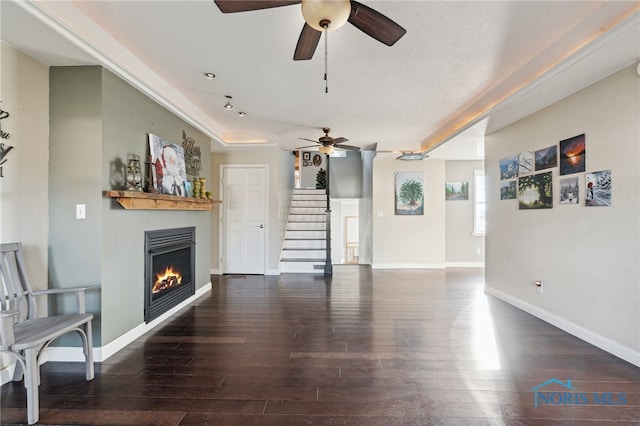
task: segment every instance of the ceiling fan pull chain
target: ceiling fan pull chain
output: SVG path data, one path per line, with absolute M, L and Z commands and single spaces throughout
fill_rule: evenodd
M 325 62 L 324 78 L 325 82 L 325 93 L 328 93 L 328 35 L 327 26 L 325 26 L 324 28 L 325 50 L 325 54 L 324 56 Z

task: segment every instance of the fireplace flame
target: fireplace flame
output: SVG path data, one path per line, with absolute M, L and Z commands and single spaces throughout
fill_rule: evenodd
M 179 286 L 182 280 L 182 275 L 178 271 L 174 271 L 173 266 L 171 266 L 166 268 L 164 272 L 156 274 L 156 281 L 153 286 L 152 291 L 155 294 L 168 289 Z

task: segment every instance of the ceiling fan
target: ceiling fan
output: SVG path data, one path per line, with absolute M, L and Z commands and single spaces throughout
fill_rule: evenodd
M 368 35 L 388 46 L 392 46 L 405 34 L 406 30 L 386 16 L 356 1 L 342 0 L 214 0 L 219 9 L 224 13 L 233 13 L 279 7 L 302 3 L 302 13 L 305 20 L 305 24 L 300 35 L 294 54 L 294 60 L 308 60 L 312 58 L 324 30 L 329 31 L 337 29 L 347 21 Z
M 399 156 L 395 159 L 397 160 L 410 161 L 418 161 L 423 160 L 429 157 L 429 156 L 425 151 L 421 152 L 404 152 Z
M 349 140 L 343 137 L 334 138 L 329 136 L 330 128 L 325 127 L 322 131 L 326 134 L 319 138 L 317 142 L 313 140 L 305 138 L 299 138 L 299 139 L 315 143 L 316 145 L 302 147 L 296 148 L 298 149 L 313 148 L 318 147 L 320 152 L 328 155 L 332 154 L 335 148 L 336 148 L 354 151 L 358 151 L 361 149 L 359 147 L 348 145 L 344 145 L 344 142 L 346 142 Z

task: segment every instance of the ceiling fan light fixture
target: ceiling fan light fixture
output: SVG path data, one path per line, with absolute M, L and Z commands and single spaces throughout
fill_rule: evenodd
M 424 160 L 424 159 L 429 157 L 426 153 L 422 152 L 415 152 L 417 153 L 410 152 L 406 152 L 396 158 L 396 160 L 409 161 L 419 161 Z
M 351 12 L 351 4 L 349 0 L 302 0 L 301 8 L 304 19 L 309 26 L 318 31 L 325 30 L 323 23 L 329 20 L 329 24 L 326 30 L 330 31 L 337 29 L 344 25 L 347 21 Z
M 224 96 L 227 98 L 227 102 L 224 106 L 225 109 L 230 110 L 234 108 L 234 107 L 230 102 L 230 101 L 232 98 L 232 97 L 228 95 Z
M 320 152 L 327 155 L 331 155 L 334 151 L 334 150 L 333 146 L 329 145 L 323 145 L 318 148 Z

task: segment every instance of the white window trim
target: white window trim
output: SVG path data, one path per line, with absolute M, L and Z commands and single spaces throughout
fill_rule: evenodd
M 476 209 L 478 204 L 477 199 L 477 189 L 478 191 L 477 178 L 481 175 L 484 179 L 485 173 L 483 169 L 474 169 L 473 194 L 474 221 L 473 228 L 472 236 L 482 237 L 486 236 L 486 216 L 485 219 L 485 231 L 479 231 L 478 228 L 477 217 L 477 213 Z M 485 194 L 484 200 L 485 210 L 486 215 L 486 192 Z M 485 189 L 486 191 L 486 184 Z

